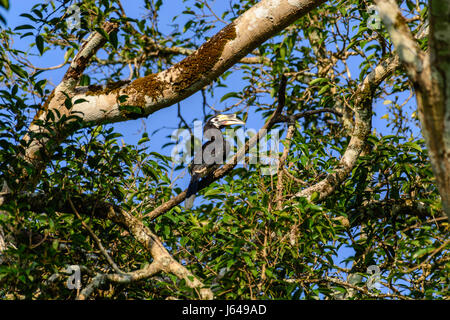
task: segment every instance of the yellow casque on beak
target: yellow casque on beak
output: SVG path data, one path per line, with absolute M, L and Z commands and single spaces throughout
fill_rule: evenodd
M 245 123 L 245 122 L 237 118 L 238 117 L 234 114 L 227 115 L 223 114 L 224 115 L 219 115 L 218 117 L 220 121 L 221 125 L 227 125 L 225 126 L 232 125 L 244 125 Z

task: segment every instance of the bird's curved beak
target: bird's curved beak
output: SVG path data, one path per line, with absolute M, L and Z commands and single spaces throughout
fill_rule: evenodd
M 245 122 L 237 118 L 238 117 L 234 114 L 233 114 L 221 115 L 219 116 L 220 118 L 221 125 L 227 126 L 232 125 L 244 125 L 245 123 Z

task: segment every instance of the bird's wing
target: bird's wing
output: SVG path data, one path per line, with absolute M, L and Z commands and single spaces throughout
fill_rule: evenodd
M 185 208 L 187 209 L 191 209 L 193 205 L 198 189 L 199 176 L 198 175 L 194 173 L 192 177 L 189 185 L 187 191 L 185 201 Z

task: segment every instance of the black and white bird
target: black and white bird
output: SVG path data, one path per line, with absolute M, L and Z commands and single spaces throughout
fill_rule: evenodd
M 201 151 L 196 152 L 193 160 L 189 166 L 189 170 L 191 175 L 191 180 L 187 190 L 185 202 L 185 208 L 188 209 L 192 208 L 198 189 L 198 184 L 200 179 L 207 176 L 224 163 L 229 152 L 230 148 L 223 135 L 221 129 L 231 125 L 244 125 L 245 123 L 234 114 L 221 114 L 214 116 L 207 121 L 203 129 L 204 138 L 208 140 L 202 147 Z

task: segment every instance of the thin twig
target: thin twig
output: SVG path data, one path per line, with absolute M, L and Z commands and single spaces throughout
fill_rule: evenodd
M 258 133 L 248 140 L 242 148 L 223 166 L 217 169 L 210 175 L 199 182 L 198 191 L 203 189 L 215 181 L 221 178 L 230 172 L 252 147 L 259 141 L 276 122 L 276 120 L 281 113 L 282 109 L 284 108 L 285 102 L 286 76 L 282 75 L 281 77 L 278 94 L 278 106 L 270 118 L 258 132 Z M 185 200 L 187 192 L 187 189 L 186 189 L 166 202 L 162 204 L 144 216 L 152 220 L 165 213 Z
M 423 266 L 435 255 L 443 249 L 450 244 L 450 238 L 449 240 L 445 241 L 441 246 L 436 249 L 429 255 L 427 259 L 418 265 L 409 269 L 402 271 L 402 272 L 406 273 L 410 273 L 415 270 Z
M 81 216 L 75 207 L 70 197 L 69 196 L 68 201 L 69 203 L 76 216 L 80 219 L 82 225 L 89 233 L 96 243 L 105 258 L 114 270 L 115 271 L 120 274 L 124 273 L 116 264 L 107 252 L 105 248 L 103 246 L 100 239 L 99 239 L 93 231 L 83 220 Z
M 285 162 L 289 153 L 292 139 L 295 132 L 296 126 L 295 128 L 295 123 L 291 122 L 288 127 L 288 130 L 285 141 L 286 141 L 282 155 L 279 160 L 278 165 L 278 178 L 276 192 L 277 192 L 276 199 L 277 205 L 277 209 L 280 210 L 282 209 L 283 184 L 283 174 L 284 170 L 283 170 Z

